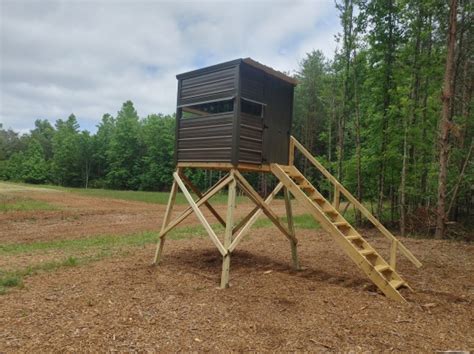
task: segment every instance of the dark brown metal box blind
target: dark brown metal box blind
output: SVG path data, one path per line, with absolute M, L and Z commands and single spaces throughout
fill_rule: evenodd
M 176 134 L 176 162 L 224 162 L 236 165 L 240 163 L 261 164 L 288 162 L 288 148 L 292 117 L 293 93 L 296 80 L 250 59 L 246 58 L 227 62 L 178 75 L 177 123 Z

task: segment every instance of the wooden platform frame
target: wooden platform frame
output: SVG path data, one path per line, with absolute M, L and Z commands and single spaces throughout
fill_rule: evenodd
M 214 244 L 223 257 L 220 287 L 226 289 L 229 285 L 229 275 L 231 254 L 249 231 L 251 227 L 262 214 L 266 215 L 272 222 L 287 238 L 290 242 L 292 265 L 294 269 L 299 269 L 299 263 L 297 249 L 298 242 L 295 236 L 294 226 L 290 195 L 282 183 L 278 184 L 272 192 L 264 199 L 258 194 L 237 168 L 230 165 L 214 164 L 210 163 L 197 165 L 183 164 L 178 164 L 177 170 L 173 174 L 173 182 L 157 245 L 153 264 L 158 264 L 162 258 L 166 235 L 190 215 L 194 213 L 205 229 Z M 196 168 L 217 169 L 229 172 L 203 194 L 183 173 L 183 168 Z M 249 212 L 238 224 L 235 219 L 235 212 L 237 189 L 238 187 L 255 205 L 254 209 Z M 228 188 L 227 209 L 225 219 L 221 216 L 209 202 L 211 198 L 226 187 Z M 284 189 L 285 207 L 288 224 L 284 225 L 270 206 L 271 202 L 282 189 Z M 221 241 L 200 209 L 204 205 L 225 229 L 223 241 Z M 172 221 L 171 217 L 176 199 L 177 190 L 180 189 L 190 206 Z M 190 190 L 197 196 L 197 200 L 193 199 Z M 240 166 L 242 171 L 250 171 L 246 167 Z M 253 170 L 262 172 L 262 168 Z

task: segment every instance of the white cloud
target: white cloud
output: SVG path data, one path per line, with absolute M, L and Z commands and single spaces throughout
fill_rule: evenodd
M 0 121 L 4 126 L 23 131 L 32 127 L 36 118 L 47 118 L 53 122 L 74 112 L 83 128 L 93 130 L 104 113 L 115 114 L 125 100 L 132 99 L 141 117 L 157 112 L 171 113 L 175 110 L 176 94 L 176 74 L 203 66 L 241 57 L 249 57 L 282 71 L 295 71 L 303 56 L 314 49 L 320 49 L 328 56 L 332 56 L 335 45 L 333 36 L 339 29 L 337 14 L 332 0 L 306 1 L 146 1 L 85 1 L 65 0 L 28 1 L 0 0 Z

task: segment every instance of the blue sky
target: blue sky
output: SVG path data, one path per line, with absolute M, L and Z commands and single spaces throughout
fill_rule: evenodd
M 0 0 L 0 122 L 6 128 L 27 132 L 38 118 L 54 121 L 74 113 L 78 119 L 82 129 L 93 131 L 104 113 L 115 115 L 125 100 L 132 100 L 140 116 L 144 117 L 151 113 L 171 113 L 175 111 L 176 93 L 176 74 L 213 64 L 242 57 L 249 57 L 281 71 L 295 72 L 306 53 L 319 48 L 328 57 L 333 55 L 336 45 L 334 36 L 340 30 L 339 19 L 333 0 L 293 1 L 199 1 L 103 0 L 97 1 L 53 0 Z

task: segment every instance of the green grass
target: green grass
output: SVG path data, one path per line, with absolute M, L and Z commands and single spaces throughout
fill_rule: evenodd
M 169 192 L 160 192 L 138 191 L 123 191 L 119 190 L 97 189 L 67 188 L 66 191 L 86 196 L 104 198 L 127 200 L 166 205 L 168 202 L 169 196 Z M 219 193 L 212 197 L 211 202 L 217 204 L 223 204 L 227 203 L 227 194 L 223 193 Z M 187 204 L 187 201 L 182 193 L 177 193 L 176 200 L 176 204 Z M 237 197 L 237 202 L 246 199 L 243 197 Z
M 59 250 L 66 251 L 84 251 L 92 249 L 103 250 L 109 250 L 112 248 L 127 246 L 137 247 L 156 242 L 158 238 L 158 232 L 144 232 L 125 235 L 100 235 L 87 238 L 40 242 L 12 244 L 0 244 L 0 255 L 10 255 L 43 251 Z M 203 227 L 199 225 L 180 227 L 175 229 L 168 234 L 167 238 L 176 240 L 181 239 L 187 239 L 197 237 L 205 237 L 206 233 Z M 299 215 L 294 217 L 295 227 L 302 229 L 310 229 L 319 228 L 319 226 L 310 215 Z M 272 222 L 267 219 L 258 219 L 253 228 L 263 228 L 271 226 Z M 223 232 L 223 227 L 219 224 L 214 224 L 213 229 L 217 232 Z M 286 222 L 285 218 L 281 218 Z
M 293 218 L 295 228 L 304 229 L 319 229 L 320 225 L 314 219 L 311 215 L 307 214 L 300 215 L 294 215 Z M 256 221 L 253 227 L 256 228 L 263 228 L 272 226 L 274 224 L 267 218 L 261 218 Z M 281 220 L 286 224 L 287 222 L 287 218 L 282 216 Z
M 34 275 L 40 272 L 49 271 L 53 271 L 65 267 L 72 267 L 98 260 L 110 256 L 119 252 L 126 252 L 135 247 L 142 247 L 148 244 L 156 243 L 158 238 L 158 232 L 143 232 L 125 235 L 100 235 L 88 238 L 41 242 L 14 244 L 6 244 L 0 245 L 0 255 L 30 254 L 36 252 L 61 251 L 75 254 L 59 261 L 51 261 L 30 266 L 26 268 L 7 271 L 0 270 L 0 294 L 5 294 L 8 288 L 19 287 L 23 286 L 23 279 L 28 276 Z M 175 240 L 199 237 L 205 237 L 207 234 L 203 227 L 199 225 L 192 225 L 178 228 L 170 232 L 166 238 Z M 310 215 L 299 215 L 294 217 L 295 227 L 302 229 L 310 229 L 319 228 L 319 226 Z M 265 218 L 261 218 L 252 227 L 256 229 L 270 227 L 273 223 Z M 213 229 L 217 232 L 223 232 L 223 227 L 219 224 L 214 224 Z M 80 257 L 77 254 L 89 251 L 88 255 Z M 286 222 L 286 218 L 282 218 L 282 221 Z
M 0 294 L 5 294 L 8 288 L 17 287 L 23 287 L 23 277 L 30 276 L 36 274 L 40 272 L 49 271 L 53 271 L 59 268 L 66 267 L 73 267 L 79 265 L 79 259 L 70 256 L 63 260 L 59 261 L 54 261 L 42 263 L 25 268 L 11 271 L 0 271 Z
M 58 210 L 59 208 L 50 204 L 46 202 L 15 196 L 0 194 L 0 212 L 23 211 L 48 210 Z
M 78 188 L 64 187 L 52 185 L 34 185 L 22 183 L 11 183 L 9 182 L 5 184 L 22 185 L 31 188 L 41 188 L 50 189 L 73 193 L 85 196 L 92 197 L 117 199 L 143 202 L 147 203 L 167 205 L 170 192 L 133 191 L 127 190 L 96 189 L 92 188 L 84 189 L 86 188 Z M 211 202 L 217 204 L 223 204 L 227 203 L 227 194 L 223 193 L 219 193 L 212 197 Z M 178 204 L 187 204 L 187 201 L 182 193 L 177 193 L 176 202 Z M 237 202 L 245 200 L 247 198 L 238 196 L 237 198 Z

